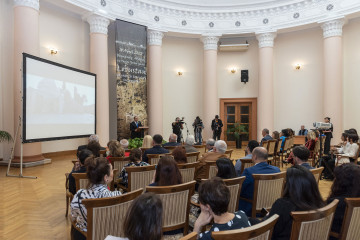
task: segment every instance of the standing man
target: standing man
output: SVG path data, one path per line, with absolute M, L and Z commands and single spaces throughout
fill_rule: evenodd
M 334 124 L 330 123 L 330 117 L 325 117 L 324 119 L 325 123 L 329 123 L 331 124 L 331 128 L 327 130 L 324 130 L 323 133 L 324 133 L 326 137 L 324 147 L 324 154 L 329 155 L 331 140 L 332 137 L 333 139 L 332 131 L 333 133 L 333 125 Z
M 192 125 L 194 127 L 195 139 L 196 143 L 201 145 L 202 143 L 202 130 L 204 127 L 204 125 L 202 121 L 199 116 L 197 116 Z
M 222 130 L 223 124 L 221 118 L 220 120 L 218 114 L 217 116 L 216 114 L 215 119 L 212 120 L 211 128 L 213 132 L 213 139 L 216 140 L 220 140 L 220 138 Z
M 142 126 L 142 125 L 140 121 L 138 121 L 138 117 L 136 115 L 134 118 L 134 121 L 130 123 L 131 138 L 133 139 L 135 138 L 139 138 L 143 137 L 142 134 L 142 133 L 141 129 L 138 128 Z
M 173 133 L 177 135 L 177 142 L 180 143 L 181 143 L 181 135 L 183 127 L 183 121 L 184 117 L 180 122 L 180 118 L 178 117 L 176 117 L 175 122 L 172 123 L 172 125 Z
M 298 133 L 299 136 L 307 136 L 308 130 L 304 128 L 306 127 L 303 125 L 301 125 L 301 128 Z

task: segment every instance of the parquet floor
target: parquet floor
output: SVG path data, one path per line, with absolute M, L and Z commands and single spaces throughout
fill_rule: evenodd
M 64 173 L 70 171 L 72 167 L 71 161 L 75 155 L 65 155 L 60 157 L 52 157 L 52 164 L 29 168 L 25 168 L 23 172 L 24 176 L 37 176 L 37 179 L 30 179 L 5 177 L 6 171 L 6 167 L 0 167 L 0 192 L 2 195 L 0 198 L 0 239 L 5 240 L 15 240 L 20 239 L 24 240 L 55 239 L 70 239 L 70 229 L 71 223 L 65 216 L 65 177 Z M 322 180 L 320 183 L 320 191 L 325 199 L 328 195 L 331 184 L 331 182 Z M 245 155 L 243 150 L 234 150 L 232 158 L 239 158 Z M 12 168 L 11 173 L 17 175 L 20 169 Z

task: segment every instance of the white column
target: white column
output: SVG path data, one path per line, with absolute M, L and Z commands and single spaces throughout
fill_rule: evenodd
M 22 80 L 22 54 L 23 52 L 38 56 L 39 56 L 39 0 L 14 0 L 14 133 L 15 135 L 18 124 L 19 116 L 22 116 L 22 104 L 21 100 L 22 96 L 21 92 Z M 29 162 L 38 161 L 43 159 L 41 147 L 41 143 L 29 143 L 23 145 L 23 162 Z M 20 154 L 20 145 L 21 141 L 20 139 L 21 131 L 18 137 L 16 140 L 15 157 L 14 162 L 18 162 Z
M 274 104 L 273 81 L 273 50 L 274 40 L 277 34 L 273 32 L 269 32 L 267 33 L 261 33 L 256 35 L 257 39 L 259 43 L 259 89 L 257 105 L 258 110 L 257 119 L 258 126 L 257 127 L 258 131 L 257 135 L 259 140 L 261 137 L 261 130 L 266 128 L 272 131 L 274 128 Z
M 149 135 L 159 134 L 163 135 L 163 93 L 162 70 L 162 39 L 164 35 L 163 32 L 158 31 L 149 29 L 147 37 L 148 41 L 148 74 L 147 78 L 148 84 L 147 96 L 148 112 Z
M 343 131 L 343 73 L 342 38 L 342 28 L 344 24 L 344 18 L 324 22 L 322 25 L 324 41 L 324 66 L 323 99 L 324 108 L 323 111 L 324 117 L 330 117 L 334 127 L 333 136 L 336 142 L 340 138 Z
M 219 109 L 219 102 L 217 88 L 217 52 L 218 46 L 219 36 L 203 36 L 201 39 L 204 45 L 204 49 L 203 84 L 203 119 L 205 127 L 203 133 L 203 138 L 205 142 L 207 138 L 212 138 L 211 121 L 215 118 L 215 114 L 220 116 Z
M 96 90 L 97 94 L 96 99 L 97 99 L 96 112 L 96 131 L 99 136 L 100 144 L 103 146 L 105 146 L 109 140 L 109 110 L 108 65 L 108 39 L 107 41 L 108 26 L 110 22 L 108 19 L 97 15 L 91 15 L 86 19 L 90 25 L 90 72 L 95 73 L 96 75 Z

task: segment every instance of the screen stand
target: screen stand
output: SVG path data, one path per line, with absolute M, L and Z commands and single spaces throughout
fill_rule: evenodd
M 20 171 L 19 175 L 13 175 L 9 174 L 10 169 L 12 160 L 13 160 L 14 156 L 16 141 L 16 139 L 18 139 L 19 130 L 21 127 L 21 118 L 19 115 L 19 121 L 16 132 L 15 138 L 12 149 L 11 150 L 11 154 L 6 174 L 7 177 L 11 177 L 26 178 L 37 179 L 37 177 L 31 176 L 23 176 L 23 146 L 22 141 L 20 142 Z M 22 140 L 22 136 L 20 134 L 20 137 L 21 139 Z

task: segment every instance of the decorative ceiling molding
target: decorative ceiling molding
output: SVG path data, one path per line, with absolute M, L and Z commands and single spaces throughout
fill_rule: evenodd
M 270 32 L 266 33 L 262 33 L 256 34 L 256 37 L 259 43 L 259 48 L 269 47 L 273 47 L 274 45 L 274 40 L 276 36 L 276 32 Z
M 90 33 L 99 33 L 107 35 L 108 31 L 108 26 L 110 22 L 110 20 L 104 17 L 94 14 L 93 14 L 89 16 L 88 15 L 87 20 L 90 25 Z
M 147 37 L 148 45 L 154 45 L 161 46 L 162 44 L 162 39 L 164 35 L 163 32 L 155 30 L 153 30 L 149 29 L 148 32 Z
M 342 36 L 342 28 L 345 22 L 343 17 L 339 19 L 336 19 L 328 21 L 322 24 L 321 27 L 323 30 L 323 37 L 325 38 L 338 36 Z
M 202 43 L 203 41 L 204 46 L 204 50 L 217 50 L 218 48 L 219 36 L 215 36 L 209 35 L 211 36 L 202 36 L 201 39 Z
M 32 8 L 38 11 L 39 11 L 39 0 L 14 0 L 14 7 L 17 6 L 23 6 Z
M 239 34 L 259 32 L 269 32 L 276 30 L 291 28 L 321 22 L 329 18 L 334 18 L 360 12 L 360 0 L 279 0 L 275 1 L 265 0 L 258 0 L 251 4 L 251 1 L 233 6 L 225 6 L 219 7 L 191 4 L 187 1 L 180 3 L 182 1 L 160 0 L 106 0 L 106 5 L 102 6 L 100 0 L 63 0 L 85 9 L 91 9 L 91 12 L 98 14 L 113 20 L 119 19 L 159 29 L 164 32 L 174 32 L 196 34 L 214 33 L 225 34 Z M 211 1 L 214 5 L 216 1 Z

